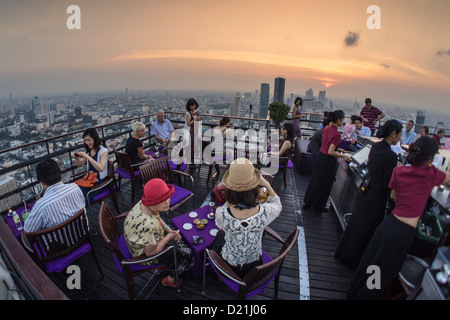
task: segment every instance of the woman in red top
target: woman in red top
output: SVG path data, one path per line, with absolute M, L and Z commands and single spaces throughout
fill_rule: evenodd
M 342 111 L 338 110 L 328 113 L 329 126 L 323 129 L 322 136 L 322 144 L 319 152 L 315 160 L 311 177 L 305 195 L 303 209 L 311 208 L 310 207 L 319 212 L 327 212 L 326 205 L 333 183 L 336 172 L 336 158 L 343 158 L 345 161 L 350 162 L 350 158 L 346 155 L 335 152 L 341 141 L 341 135 L 337 128 L 340 126 L 344 125 L 345 114 Z
M 389 185 L 393 192 L 393 198 L 396 204 L 392 214 L 385 218 L 375 232 L 353 276 L 349 291 L 347 293 L 347 299 L 382 299 L 386 290 L 398 274 L 414 241 L 418 221 L 423 213 L 432 188 L 438 185 L 450 183 L 450 173 L 445 173 L 436 169 L 431 163 L 438 150 L 437 144 L 428 136 L 419 138 L 415 143 L 410 145 L 406 160 L 412 166 L 399 166 L 394 169 Z M 380 289 L 369 289 L 367 283 L 368 277 L 373 274 L 367 271 L 369 266 L 377 266 L 380 271 Z

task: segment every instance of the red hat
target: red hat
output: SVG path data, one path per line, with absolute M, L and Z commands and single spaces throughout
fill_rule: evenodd
M 144 194 L 142 197 L 142 202 L 144 206 L 152 206 L 157 205 L 163 202 L 172 196 L 175 190 L 173 184 L 166 184 L 163 180 L 158 178 L 154 178 L 146 183 L 144 187 Z

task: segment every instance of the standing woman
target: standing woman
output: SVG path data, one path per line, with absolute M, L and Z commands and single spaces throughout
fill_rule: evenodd
M 323 129 L 322 138 L 322 144 L 319 152 L 315 160 L 311 177 L 305 195 L 303 208 L 306 209 L 312 207 L 315 211 L 324 212 L 329 211 L 326 207 L 327 201 L 332 187 L 336 172 L 336 158 L 343 158 L 345 161 L 350 162 L 350 158 L 346 155 L 337 152 L 336 150 L 340 143 L 341 139 L 341 135 L 337 129 L 344 124 L 345 114 L 340 109 L 329 113 L 328 114 L 329 125 Z
M 396 120 L 388 120 L 377 132 L 377 137 L 382 139 L 380 143 L 375 143 L 370 151 L 368 165 L 370 180 L 366 189 L 363 193 L 359 195 L 356 201 L 353 213 L 341 239 L 335 254 L 336 259 L 342 261 L 355 268 L 356 268 L 361 258 L 377 227 L 382 221 L 384 217 L 386 204 L 389 194 L 389 182 L 391 178 L 392 172 L 398 163 L 397 156 L 391 149 L 391 145 L 395 145 L 402 138 L 402 125 Z
M 190 141 L 191 147 L 190 145 L 191 153 L 191 162 L 190 167 L 196 167 L 198 166 L 194 164 L 194 141 L 196 137 L 194 136 L 195 122 L 200 120 L 200 116 L 197 110 L 199 106 L 198 102 L 193 98 L 191 98 L 187 101 L 186 106 L 185 123 L 185 127 L 189 130 L 190 136 Z
M 97 172 L 97 181 L 94 186 L 99 184 L 103 182 L 107 176 L 108 171 L 108 167 L 107 160 L 108 152 L 106 148 L 101 145 L 101 141 L 99 136 L 97 132 L 94 128 L 88 128 L 83 132 L 83 136 L 84 144 L 86 152 L 77 152 L 73 154 L 73 157 L 76 161 L 78 168 L 86 164 L 86 172 Z M 103 191 L 102 189 L 96 191 L 89 194 L 89 201 L 92 201 L 92 199 Z M 88 192 L 92 188 L 80 187 L 86 199 Z
M 292 115 L 293 121 L 292 119 L 292 124 L 294 127 L 294 137 L 300 139 L 301 139 L 301 137 L 300 118 L 304 118 L 306 116 L 300 112 L 300 108 L 302 105 L 302 98 L 298 97 L 295 100 Z
M 377 228 L 353 276 L 350 287 L 347 293 L 347 299 L 382 299 L 386 290 L 398 274 L 414 241 L 418 222 L 423 213 L 430 194 L 434 186 L 450 183 L 450 173 L 445 173 L 436 169 L 432 164 L 434 156 L 438 151 L 438 145 L 429 137 L 421 137 L 415 142 L 410 145 L 406 160 L 412 166 L 399 166 L 394 169 L 389 185 L 393 192 L 393 198 L 396 203 L 395 209 Z M 380 289 L 368 289 L 367 280 L 371 273 L 367 273 L 367 268 L 372 265 L 378 266 L 380 273 Z

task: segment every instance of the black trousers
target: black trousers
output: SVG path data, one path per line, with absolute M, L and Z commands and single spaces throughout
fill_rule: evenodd
M 397 276 L 401 269 L 408 253 L 414 241 L 416 229 L 400 221 L 392 214 L 385 219 L 376 230 L 367 248 L 364 253 L 358 266 L 354 274 L 347 294 L 346 299 L 357 300 L 378 300 L 383 299 L 386 290 Z M 367 282 L 368 278 L 372 275 L 368 270 L 368 266 L 375 266 L 379 267 L 380 273 L 380 289 L 369 289 Z
M 386 202 L 387 196 L 374 194 L 368 191 L 359 195 L 356 201 L 354 209 L 348 224 L 341 238 L 335 254 L 335 258 L 347 264 L 353 268 L 357 267 L 361 258 L 369 243 L 375 231 L 384 219 Z
M 336 173 L 336 165 L 337 161 L 335 157 L 319 152 L 315 160 L 310 180 L 304 198 L 304 205 L 309 206 L 315 209 L 320 210 L 325 209 L 333 184 Z

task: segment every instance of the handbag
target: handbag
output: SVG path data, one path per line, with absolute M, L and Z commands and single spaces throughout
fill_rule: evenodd
M 81 187 L 92 188 L 97 181 L 98 181 L 97 178 L 98 173 L 96 172 L 90 172 L 84 176 L 83 177 L 83 178 L 76 180 L 74 183 Z

